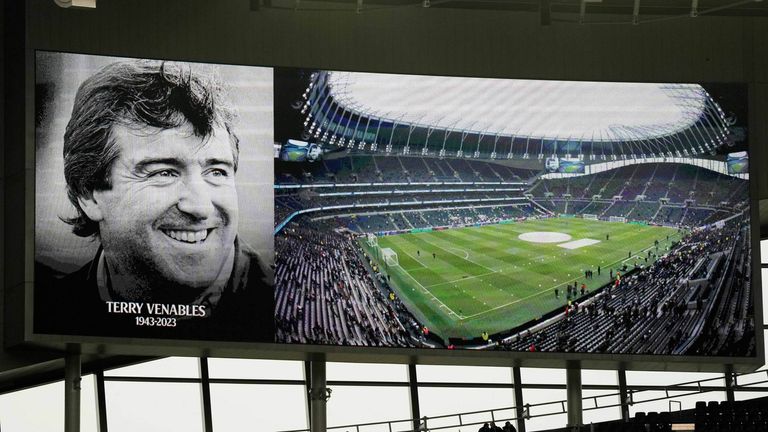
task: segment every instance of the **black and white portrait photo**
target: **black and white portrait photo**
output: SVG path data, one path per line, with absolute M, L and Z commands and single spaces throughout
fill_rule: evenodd
M 204 64 L 45 52 L 35 53 L 35 247 L 34 332 L 41 334 L 169 339 L 271 342 L 273 338 L 273 143 L 273 73 L 271 68 Z

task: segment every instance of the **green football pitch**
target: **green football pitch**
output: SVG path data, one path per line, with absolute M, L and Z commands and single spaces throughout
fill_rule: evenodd
M 510 223 L 377 237 L 379 248 L 370 248 L 363 237 L 360 243 L 378 263 L 381 270 L 390 277 L 390 283 L 397 294 L 419 320 L 445 339 L 452 337 L 473 338 L 485 331 L 492 333 L 511 329 L 566 305 L 567 284 L 585 284 L 590 291 L 608 283 L 611 269 L 614 274 L 625 264 L 629 266 L 650 264 L 654 258 L 646 259 L 649 251 L 656 252 L 655 240 L 659 241 L 658 254 L 663 254 L 681 235 L 673 228 L 570 218 L 549 218 Z M 390 248 L 397 254 L 398 265 L 388 265 L 381 261 L 381 249 Z M 594 272 L 594 279 L 584 279 L 586 269 Z

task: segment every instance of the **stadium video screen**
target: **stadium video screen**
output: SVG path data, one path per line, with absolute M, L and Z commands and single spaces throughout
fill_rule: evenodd
M 294 344 L 321 351 L 330 346 L 509 352 L 550 352 L 754 357 L 757 349 L 752 261 L 745 87 L 737 85 L 576 82 L 424 76 L 206 64 L 37 51 L 35 61 L 35 253 L 33 333 L 75 342 L 87 337 Z
M 728 174 L 744 174 L 749 172 L 748 156 L 746 151 L 740 151 L 742 152 L 731 153 L 727 155 Z
M 585 166 L 584 162 L 578 159 L 566 159 L 553 157 L 546 160 L 545 167 L 546 171 L 552 173 L 585 173 Z

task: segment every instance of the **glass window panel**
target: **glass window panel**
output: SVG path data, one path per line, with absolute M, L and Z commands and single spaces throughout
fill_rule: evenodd
M 199 359 L 191 357 L 169 357 L 114 369 L 105 372 L 105 377 L 117 376 L 128 377 L 162 377 L 185 378 L 200 378 L 199 363 Z
M 337 426 L 354 425 L 364 423 L 382 422 L 398 420 L 406 420 L 411 418 L 409 390 L 407 387 L 331 386 L 332 394 L 327 404 L 327 423 L 330 429 Z M 380 425 L 361 427 L 359 432 L 389 432 L 387 423 Z M 412 429 L 412 425 L 408 422 L 397 422 L 398 430 L 405 430 Z M 348 429 L 340 429 L 344 432 Z
M 94 374 L 82 376 L 81 385 L 81 428 L 80 432 L 98 432 L 98 408 L 96 390 L 96 379 Z
M 472 383 L 505 383 L 512 384 L 512 367 L 463 366 L 427 365 L 417 365 L 417 378 L 419 382 L 449 382 Z
M 630 405 L 630 415 L 634 417 L 637 412 L 658 412 L 673 411 L 690 409 L 695 408 L 696 401 L 721 401 L 726 399 L 725 392 L 721 391 L 707 392 L 703 393 L 682 391 L 669 391 L 670 398 L 666 398 L 665 391 L 649 391 L 637 392 L 632 395 L 632 399 L 635 403 Z
M 536 389 L 523 389 L 523 397 L 525 404 L 535 404 L 551 402 L 558 402 L 540 406 L 534 406 L 530 408 L 530 412 L 531 416 L 537 416 L 545 414 L 562 413 L 560 414 L 547 415 L 540 417 L 533 417 L 526 421 L 526 431 L 534 431 L 566 427 L 568 414 L 564 413 L 563 405 L 558 403 L 566 400 L 566 390 Z
M 670 400 L 680 402 L 680 405 L 673 403 L 672 407 L 674 411 L 679 409 L 686 410 L 695 408 L 696 401 L 722 401 L 726 400 L 726 391 L 714 391 L 701 394 L 697 393 L 692 395 L 684 395 L 685 392 L 680 392 L 681 396 L 676 392 L 669 392 L 672 397 Z
M 757 398 L 768 397 L 768 392 L 746 391 L 735 391 L 734 396 L 736 401 L 748 400 Z
M 717 373 L 691 372 L 642 371 L 626 371 L 627 383 L 629 386 L 638 385 L 652 385 L 665 386 L 680 385 L 684 383 L 691 386 L 697 386 L 693 382 L 699 380 L 710 380 L 701 384 L 707 386 L 725 386 L 723 374 Z
M 407 365 L 397 364 L 381 364 L 359 363 L 328 362 L 326 365 L 326 376 L 328 381 L 336 380 L 345 381 L 377 381 L 400 382 L 408 382 L 408 378 Z
M 177 431 L 194 432 L 203 430 L 203 422 L 200 385 L 187 383 L 118 382 L 112 382 L 106 381 L 106 391 L 107 419 L 110 432 L 158 432 Z
M 764 344 L 764 348 L 768 353 L 768 330 L 763 330 Z M 768 370 L 768 355 L 766 355 L 766 360 L 765 358 L 766 363 L 758 370 Z
M 582 385 L 614 385 L 618 386 L 618 373 L 614 370 L 597 370 L 583 369 L 581 374 L 582 378 Z
M 3 431 L 9 431 L 62 432 L 64 421 L 64 383 L 61 381 L 56 383 L 38 386 L 6 394 L 0 395 L 0 425 Z M 95 381 L 93 375 L 87 375 L 82 378 L 81 403 L 81 432 L 98 432 L 98 426 L 95 389 Z
M 761 370 L 755 372 L 741 375 L 736 378 L 736 383 L 738 386 L 759 387 L 768 387 L 768 378 L 768 374 L 765 370 Z
M 496 421 L 498 426 L 502 426 L 505 420 L 514 418 L 514 392 L 512 388 L 507 389 L 489 388 L 455 388 L 419 387 L 419 402 L 421 415 L 429 417 L 428 424 L 429 428 L 448 427 L 439 431 L 453 432 L 478 430 L 484 422 Z M 476 411 L 485 411 L 477 414 L 462 415 L 460 420 L 457 414 L 466 413 Z M 459 424 L 466 424 L 479 423 L 475 425 L 458 427 Z M 453 428 L 447 426 L 458 426 Z
M 629 409 L 630 411 L 630 416 L 634 417 L 639 412 L 657 412 L 668 411 L 669 407 L 668 401 L 660 398 L 665 398 L 665 392 L 661 391 L 644 391 L 642 392 L 632 393 L 631 396 Z
M 768 240 L 762 240 L 761 239 L 760 244 L 761 263 L 766 264 L 768 263 Z
M 762 302 L 763 320 L 764 324 L 768 324 L 768 269 L 761 269 L 762 294 Z M 763 259 L 768 259 L 764 257 Z
M 42 432 L 51 431 L 60 432 L 64 423 L 64 386 L 62 381 L 56 383 L 34 387 L 0 396 L 0 418 L 2 418 L 2 428 L 6 430 L 33 430 Z M 40 415 L 43 411 L 47 415 Z
M 307 398 L 304 385 L 271 385 L 249 384 L 211 384 L 211 402 L 213 429 L 217 432 L 241 432 L 245 430 L 283 430 L 304 429 L 309 427 L 306 409 Z M 253 428 L 244 427 L 244 425 L 254 425 Z
M 583 410 L 583 420 L 584 424 L 596 423 L 616 420 L 621 418 L 621 411 L 619 406 L 605 407 L 611 405 L 619 405 L 618 387 L 616 390 L 582 390 L 582 395 L 584 399 L 582 403 Z
M 212 358 L 208 360 L 209 368 L 209 377 L 214 378 L 249 379 L 273 379 L 296 380 L 304 380 L 304 363 L 300 361 L 266 360 L 241 359 L 219 358 Z
M 565 369 L 539 368 L 521 368 L 521 378 L 524 384 L 566 384 L 566 373 Z

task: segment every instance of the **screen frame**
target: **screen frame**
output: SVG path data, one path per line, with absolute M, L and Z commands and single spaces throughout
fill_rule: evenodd
M 143 339 L 120 337 L 74 336 L 34 333 L 33 326 L 34 284 L 34 218 L 26 217 L 24 261 L 25 278 L 23 301 L 24 318 L 23 333 L 18 341 L 25 346 L 61 350 L 74 347 L 81 352 L 90 354 L 227 357 L 296 360 L 315 360 L 415 364 L 540 367 L 564 367 L 578 363 L 582 368 L 640 370 L 696 371 L 720 372 L 725 371 L 747 372 L 763 366 L 765 357 L 760 249 L 759 245 L 760 237 L 758 186 L 754 178 L 754 163 L 749 166 L 750 177 L 749 193 L 752 254 L 751 285 L 761 289 L 752 289 L 755 323 L 756 357 L 626 354 L 475 351 L 413 348 L 371 347 L 350 347 L 330 345 L 313 345 L 156 339 Z M 27 167 L 24 192 L 25 204 L 28 214 L 34 214 L 35 202 L 35 58 L 38 51 L 137 58 L 132 55 L 81 51 L 74 52 L 26 47 L 25 76 L 25 124 L 26 136 L 23 166 Z M 201 62 L 224 65 L 269 67 L 274 68 L 285 66 L 241 63 L 229 63 L 171 57 L 161 60 Z M 749 155 L 753 154 L 754 140 L 749 139 Z M 752 90 L 747 82 L 733 83 L 745 85 L 749 94 Z M 353 71 L 364 72 L 393 73 L 385 71 Z M 753 136 L 753 125 L 749 129 L 748 136 Z

